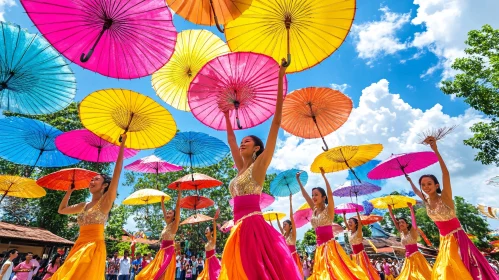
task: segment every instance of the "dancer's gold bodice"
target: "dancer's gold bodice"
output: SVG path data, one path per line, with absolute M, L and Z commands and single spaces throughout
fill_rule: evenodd
M 253 179 L 252 174 L 254 164 L 251 164 L 249 168 L 241 174 L 232 180 L 229 185 L 229 189 L 232 197 L 239 196 L 256 194 L 261 195 L 263 187 L 261 186 Z

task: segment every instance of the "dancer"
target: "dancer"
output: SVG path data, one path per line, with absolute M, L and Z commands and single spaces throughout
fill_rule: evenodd
M 208 241 L 205 245 L 206 257 L 205 261 L 204 268 L 197 278 L 199 280 L 214 280 L 218 279 L 220 272 L 221 266 L 219 261 L 215 254 L 216 252 L 215 247 L 216 249 L 217 228 L 216 223 L 219 213 L 218 209 L 213 219 L 213 224 L 211 227 L 207 227 L 205 231 L 205 235 Z
M 396 219 L 393 213 L 391 205 L 388 205 L 388 209 L 393 222 L 396 228 L 400 232 L 401 238 L 401 242 L 404 246 L 406 250 L 406 258 L 402 270 L 396 279 L 405 280 L 431 279 L 431 268 L 430 266 L 424 257 L 418 250 L 417 244 L 418 232 L 414 209 L 411 203 L 408 203 L 411 213 L 411 218 L 412 224 L 409 224 L 405 218 L 400 218 Z
M 89 190 L 92 195 L 92 200 L 88 203 L 83 202 L 75 205 L 68 206 L 68 202 L 72 193 L 73 189 L 69 189 L 60 204 L 58 210 L 59 214 L 78 214 L 77 221 L 80 228 L 79 236 L 69 254 L 65 260 L 63 265 L 52 275 L 51 280 L 68 279 L 102 279 L 105 274 L 106 248 L 104 240 L 104 226 L 117 195 L 118 182 L 122 171 L 124 148 L 127 135 L 122 133 L 120 149 L 114 170 L 112 178 L 104 174 L 100 174 L 96 176 L 90 181 Z
M 161 243 L 160 250 L 149 264 L 142 269 L 140 273 L 135 276 L 135 280 L 170 280 L 175 279 L 176 266 L 175 249 L 174 241 L 180 222 L 180 210 L 181 190 L 177 190 L 178 193 L 175 210 L 166 210 L 164 203 L 164 196 L 161 201 L 164 218 L 166 225 L 161 234 Z
M 349 231 L 349 242 L 353 251 L 352 258 L 356 263 L 357 265 L 361 267 L 370 280 L 379 280 L 380 278 L 375 267 L 372 264 L 367 254 L 364 249 L 363 242 L 363 234 L 362 229 L 363 225 L 360 216 L 359 212 L 357 212 L 357 218 L 353 217 L 346 219 L 346 215 L 347 214 L 343 213 L 343 217 L 346 225 Z
M 311 221 L 312 226 L 315 230 L 317 239 L 317 245 L 314 262 L 312 275 L 308 279 L 314 280 L 333 279 L 360 279 L 365 280 L 369 279 L 361 267 L 354 263 L 344 251 L 340 244 L 335 240 L 332 226 L 334 219 L 334 203 L 332 191 L 329 183 L 325 175 L 325 170 L 321 167 L 320 169 L 327 188 L 327 194 L 323 188 L 317 187 L 312 189 L 312 199 L 307 193 L 299 178 L 301 172 L 296 173 L 296 178 L 300 186 L 303 195 L 312 210 L 314 209 L 313 215 Z
M 238 147 L 227 108 L 221 108 L 225 113 L 228 141 L 234 161 L 239 172 L 236 178 L 232 180 L 229 186 L 230 193 L 234 199 L 234 220 L 235 224 L 226 243 L 222 257 L 220 279 L 240 280 L 253 279 L 265 280 L 269 279 L 294 280 L 302 279 L 297 267 L 290 255 L 284 239 L 279 233 L 264 220 L 260 206 L 260 198 L 267 170 L 272 159 L 281 122 L 283 101 L 283 83 L 286 67 L 281 66 L 279 73 L 279 79 L 275 114 L 270 129 L 267 139 L 267 146 L 265 150 L 262 140 L 255 136 L 248 136 L 242 139 L 240 147 Z
M 499 278 L 490 266 L 485 258 L 475 246 L 465 233 L 456 215 L 449 172 L 444 161 L 441 156 L 437 147 L 437 142 L 435 138 L 431 136 L 425 139 L 425 143 L 429 144 L 431 148 L 437 156 L 441 168 L 443 180 L 443 190 L 441 187 L 437 178 L 433 175 L 424 175 L 420 177 L 419 184 L 422 190 L 417 188 L 409 177 L 407 178 L 412 187 L 413 191 L 423 200 L 429 217 L 434 221 L 440 232 L 440 242 L 439 253 L 434 265 L 431 279 L 477 279 L 486 280 Z
M 296 229 L 293 215 L 292 198 L 291 193 L 289 197 L 290 203 L 290 220 L 283 221 L 282 227 L 277 216 L 277 223 L 282 235 L 283 235 L 292 257 L 294 260 L 303 278 L 303 267 L 299 256 L 296 249 Z

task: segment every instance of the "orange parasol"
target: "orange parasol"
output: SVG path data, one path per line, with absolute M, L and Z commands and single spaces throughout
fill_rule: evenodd
M 184 176 L 175 181 L 168 186 L 169 189 L 179 190 L 196 190 L 215 187 L 219 186 L 223 184 L 222 182 L 211 177 L 203 174 L 197 173 L 193 173 Z
M 186 219 L 180 223 L 180 225 L 193 224 L 209 221 L 211 221 L 214 219 L 210 217 L 202 214 L 194 214 Z
M 47 175 L 37 180 L 37 184 L 41 186 L 49 189 L 63 191 L 67 191 L 70 187 L 77 190 L 87 188 L 92 178 L 99 174 L 93 171 L 88 170 L 79 168 L 69 168 L 67 169 L 63 169 L 53 173 Z
M 352 100 L 347 96 L 339 91 L 329 88 L 308 87 L 294 91 L 287 95 L 283 105 L 282 122 L 281 127 L 286 131 L 296 136 L 307 139 L 314 138 L 322 138 L 325 146 L 324 151 L 328 150 L 328 146 L 323 137 L 340 128 L 347 120 L 352 110 L 353 106 Z
M 200 196 L 189 196 L 182 198 L 180 201 L 180 207 L 186 209 L 196 210 L 206 208 L 214 205 L 214 201 L 206 197 Z
M 376 223 L 381 221 L 382 219 L 383 221 L 383 217 L 378 215 L 371 215 L 367 216 L 365 215 L 361 215 L 361 220 L 363 225 L 368 225 Z

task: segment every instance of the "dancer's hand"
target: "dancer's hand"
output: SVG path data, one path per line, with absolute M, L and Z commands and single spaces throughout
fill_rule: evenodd
M 299 180 L 300 174 L 304 172 L 302 171 L 300 171 L 296 173 L 296 179 Z
M 121 134 L 120 137 L 121 141 L 119 142 L 123 142 L 122 143 L 126 141 L 127 137 L 127 134 L 125 133 Z
M 213 219 L 216 220 L 217 220 L 220 214 L 220 209 L 217 209 L 217 210 Z
M 412 203 L 408 202 L 407 204 L 410 209 L 412 207 Z
M 283 66 L 283 65 L 287 65 L 287 62 L 285 58 L 282 58 L 280 68 L 279 74 L 282 76 L 284 76 L 286 72 L 287 66 Z
M 412 182 L 412 180 L 409 175 L 405 175 L 405 178 L 408 180 L 406 181 Z
M 323 167 L 319 167 L 320 170 L 322 175 L 325 176 L 325 171 Z
M 436 144 L 437 140 L 433 136 L 429 136 L 423 141 L 426 143 L 429 145 L 430 145 L 431 149 L 435 152 L 439 151 L 438 150 L 437 143 Z

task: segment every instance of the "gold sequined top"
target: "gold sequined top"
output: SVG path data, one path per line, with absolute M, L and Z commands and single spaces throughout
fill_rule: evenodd
M 175 238 L 176 232 L 173 232 L 173 228 L 174 222 L 169 223 L 171 224 L 166 225 L 162 231 L 161 236 L 161 240 L 174 240 Z
M 362 230 L 360 227 L 353 233 L 350 232 L 348 238 L 349 236 L 349 241 L 350 245 L 354 245 L 361 244 L 363 242 L 363 238 L 362 234 L 359 234 L 360 230 L 361 232 Z
M 77 216 L 77 222 L 80 227 L 82 226 L 94 224 L 105 224 L 107 220 L 108 216 L 108 214 L 107 213 L 103 213 L 101 209 L 101 205 L 102 197 L 97 203 L 90 208 L 88 209 L 84 209 L 86 208 L 88 204 L 85 204 L 85 206 L 82 212 L 80 212 Z
M 295 245 L 295 242 L 293 242 L 292 235 L 292 233 L 289 233 L 287 237 L 285 235 L 285 240 L 287 245 Z
M 205 250 L 207 251 L 214 250 L 216 246 L 216 241 L 212 239 L 210 239 L 205 245 Z
M 446 205 L 443 201 L 441 197 L 437 197 L 439 198 L 435 201 L 434 209 L 430 208 L 430 200 L 428 197 L 428 202 L 425 202 L 427 213 L 430 218 L 434 221 L 447 221 L 456 218 L 456 214 L 454 209 Z
M 258 184 L 253 178 L 252 176 L 253 164 L 251 164 L 249 168 L 241 174 L 236 177 L 230 182 L 229 187 L 230 192 L 232 197 L 239 196 L 256 194 L 261 195 L 263 187 Z
M 317 214 L 317 208 L 316 208 L 311 219 L 311 222 L 312 226 L 314 229 L 320 226 L 332 226 L 334 219 L 334 217 L 331 217 L 329 216 L 327 208 L 326 208 L 319 214 Z
M 409 234 L 403 234 L 405 233 L 401 231 L 400 233 L 401 237 L 401 241 L 402 245 L 406 246 L 407 245 L 415 244 L 417 243 L 418 233 L 416 229 L 415 228 L 411 228 L 411 230 L 407 233 Z

